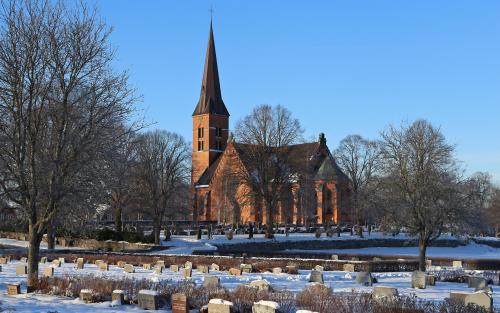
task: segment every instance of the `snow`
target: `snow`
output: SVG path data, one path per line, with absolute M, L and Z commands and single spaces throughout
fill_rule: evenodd
M 225 300 L 219 299 L 213 299 L 208 302 L 211 304 L 218 304 L 222 305 L 233 306 L 233 303 Z
M 51 311 L 80 313 L 84 312 L 119 312 L 140 311 L 136 306 L 127 306 L 111 307 L 111 302 L 96 304 L 85 304 L 79 300 L 45 295 L 31 294 L 24 294 L 17 296 L 6 296 L 6 290 L 2 288 L 0 292 L 0 300 L 4 304 L 0 307 L 16 307 L 16 313 L 23 312 L 37 312 L 44 313 Z M 406 272 L 398 273 L 373 273 L 379 282 L 376 286 L 385 286 L 397 288 L 400 294 L 407 295 L 414 295 L 421 299 L 440 301 L 449 296 L 449 292 L 474 292 L 473 288 L 468 288 L 467 284 L 439 282 L 434 286 L 423 289 L 411 289 L 411 273 Z M 247 284 L 256 280 L 267 280 L 275 289 L 285 289 L 295 293 L 299 292 L 309 285 L 308 278 L 311 270 L 300 270 L 298 275 L 263 273 L 245 273 L 241 276 L 231 276 L 227 272 L 211 271 L 210 275 L 218 276 L 222 285 L 231 290 L 242 284 Z M 55 276 L 72 275 L 92 275 L 96 277 L 120 279 L 125 277 L 135 279 L 147 279 L 153 281 L 164 281 L 179 282 L 184 280 L 182 273 L 172 272 L 167 268 L 162 274 L 155 274 L 153 270 L 145 270 L 140 267 L 135 267 L 136 273 L 127 273 L 117 266 L 111 265 L 109 272 L 100 272 L 95 264 L 86 264 L 84 270 L 77 270 L 73 263 L 66 263 L 55 269 Z M 336 292 L 350 292 L 354 290 L 361 292 L 372 292 L 373 288 L 355 284 L 356 273 L 336 271 L 325 271 L 324 276 L 325 284 Z M 15 276 L 15 266 L 21 262 L 16 261 L 3 265 L 3 270 L 0 274 L 0 286 L 11 283 L 21 283 L 22 291 L 26 293 L 26 276 Z M 203 284 L 204 274 L 193 270 L 193 276 L 190 280 L 199 286 Z M 493 292 L 494 303 L 498 306 L 500 302 L 499 286 L 493 286 Z M 40 273 L 45 268 L 49 264 L 40 264 Z
M 160 294 L 156 291 L 152 290 L 140 290 L 139 293 L 140 294 L 155 296 L 157 296 Z
M 274 308 L 276 311 L 279 307 L 279 304 L 275 302 L 271 301 L 268 301 L 262 300 L 256 303 L 258 304 L 269 307 Z

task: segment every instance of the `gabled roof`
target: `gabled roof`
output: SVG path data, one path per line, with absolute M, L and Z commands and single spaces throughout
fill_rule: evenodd
M 202 85 L 199 101 L 192 115 L 211 114 L 215 114 L 229 116 L 229 113 L 222 99 L 218 70 L 215 46 L 212 25 L 212 21 L 210 21 L 210 27 L 208 44 L 205 61 Z
M 347 177 L 338 166 L 334 160 L 332 156 L 327 156 L 323 161 L 316 174 L 315 178 L 321 180 L 332 180 L 347 179 Z

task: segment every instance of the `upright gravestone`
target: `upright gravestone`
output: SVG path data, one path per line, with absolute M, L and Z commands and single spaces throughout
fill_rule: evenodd
M 18 276 L 27 275 L 27 268 L 26 264 L 18 264 L 16 267 L 16 275 Z
M 354 264 L 351 264 L 347 263 L 349 264 L 344 264 L 343 267 L 343 271 L 350 272 L 355 272 L 355 268 Z
M 427 281 L 425 272 L 419 271 L 414 271 L 412 274 L 412 288 L 421 289 L 425 289 L 426 287 Z
M 185 262 L 184 267 L 185 268 L 191 268 L 192 270 L 193 266 L 192 262 L 189 261 Z
M 209 267 L 205 265 L 198 265 L 197 267 L 197 271 L 204 274 L 208 274 L 209 272 Z
M 53 277 L 54 275 L 54 268 L 49 266 L 50 267 L 46 267 L 43 272 L 43 276 L 49 278 Z
M 154 269 L 154 273 L 158 275 L 162 274 L 163 270 L 163 267 L 159 266 L 156 266 Z
M 27 258 L 26 257 L 22 257 L 20 260 L 21 263 L 26 263 L 27 262 Z
M 372 286 L 374 281 L 372 274 L 369 272 L 360 272 L 356 273 L 356 282 L 357 284 L 361 284 L 365 286 Z
M 435 275 L 427 274 L 425 276 L 426 281 L 426 285 L 429 286 L 435 286 L 436 284 L 436 277 Z
M 487 288 L 488 287 L 488 283 L 487 280 L 481 277 L 468 276 L 468 287 L 470 288 L 474 288 L 476 292 L 477 291 L 483 290 Z
M 152 267 L 150 263 L 144 263 L 143 265 L 143 269 L 146 270 L 151 270 Z
M 456 268 L 462 268 L 463 266 L 463 265 L 462 261 L 453 261 L 452 264 L 453 267 Z
M 133 265 L 129 264 L 125 264 L 123 268 L 126 273 L 135 273 L 135 269 Z
M 480 291 L 466 296 L 464 300 L 464 304 L 466 305 L 470 304 L 474 304 L 483 308 L 488 312 L 493 312 L 493 298 L 488 294 L 484 292 Z
M 18 283 L 12 283 L 7 285 L 7 294 L 10 295 L 17 295 L 21 293 L 20 284 Z
M 282 274 L 283 271 L 282 268 L 276 267 L 278 268 L 273 268 L 273 271 L 272 269 L 273 274 Z
M 339 260 L 339 256 L 337 255 L 331 255 L 331 260 L 339 261 L 337 260 Z
M 385 302 L 386 301 L 391 302 L 395 301 L 398 295 L 398 291 L 396 288 L 381 286 L 377 286 L 373 288 L 373 290 L 372 297 L 377 301 L 381 301 Z
M 52 261 L 52 265 L 55 267 L 61 267 L 61 261 L 58 259 Z
M 83 258 L 79 258 L 78 260 L 77 258 L 76 268 L 80 270 L 83 270 L 85 265 Z
M 0 264 L 7 264 L 7 258 L 3 257 L 1 257 L 0 260 Z
M 163 270 L 165 267 L 165 261 L 161 260 L 159 260 L 156 262 L 156 266 L 162 267 Z
M 241 274 L 242 274 L 240 269 L 232 268 L 229 269 L 229 274 L 233 276 L 241 276 Z
M 125 267 L 127 263 L 124 261 L 118 261 L 117 264 L 118 267 L 121 268 L 125 268 Z
M 99 266 L 99 271 L 106 272 L 104 271 L 109 271 L 109 265 L 106 263 L 100 263 Z
M 173 272 L 179 272 L 179 266 L 177 265 L 170 265 L 170 271 Z
M 325 271 L 324 270 L 324 267 L 319 265 L 316 265 L 314 268 L 314 270 L 321 272 Z
M 271 284 L 267 281 L 262 279 L 260 280 L 255 280 L 251 282 L 250 283 L 249 285 L 250 287 L 258 289 L 260 291 L 266 291 L 264 292 L 272 291 L 272 289 Z
M 220 268 L 218 264 L 213 263 L 210 267 L 210 270 L 213 271 L 220 271 Z
M 65 258 L 63 257 L 62 257 L 58 258 L 58 259 L 60 263 L 61 264 L 65 264 Z
M 40 262 L 40 263 L 44 264 L 47 263 L 47 257 L 41 257 Z
M 251 273 L 253 272 L 253 268 L 252 264 L 241 264 L 240 267 L 241 272 L 244 273 Z
M 184 269 L 184 279 L 187 279 L 192 277 L 192 268 L 188 267 L 187 267 L 185 268 Z
M 287 266 L 286 267 L 287 274 L 293 275 L 297 275 L 298 274 L 298 270 L 297 266 L 291 265 Z
M 233 303 L 231 302 L 220 299 L 211 299 L 208 305 L 208 313 L 231 313 L 233 307 Z
M 216 288 L 220 287 L 220 278 L 212 275 L 205 275 L 204 278 L 203 283 L 203 287 L 206 288 Z
M 182 293 L 172 294 L 171 304 L 172 302 L 172 313 L 187 313 L 189 312 L 189 308 L 187 298 L 185 294 Z
M 157 291 L 151 290 L 140 290 L 138 294 L 138 305 L 140 309 L 147 310 L 158 310 L 159 306 L 159 294 Z
M 323 277 L 323 273 L 319 271 L 316 270 L 312 270 L 310 275 L 309 282 L 316 283 L 320 283 L 322 284 L 324 282 Z
M 80 300 L 85 302 L 86 303 L 93 302 L 93 294 L 92 290 L 88 289 L 82 289 L 80 292 Z
M 112 294 L 112 303 L 115 305 L 120 305 L 124 304 L 124 299 L 125 291 L 123 290 L 114 290 Z
M 260 300 L 262 301 L 254 303 L 252 307 L 252 313 L 274 313 L 278 312 L 279 306 L 278 302 Z

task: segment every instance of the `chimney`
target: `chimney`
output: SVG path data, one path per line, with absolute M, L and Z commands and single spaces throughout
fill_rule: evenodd
M 320 133 L 319 138 L 319 142 L 321 146 L 326 146 L 326 143 L 327 141 L 324 133 Z

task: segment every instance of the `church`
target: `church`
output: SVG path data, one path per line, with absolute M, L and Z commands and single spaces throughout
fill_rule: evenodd
M 241 159 L 249 145 L 240 144 L 230 137 L 229 126 L 230 114 L 222 98 L 212 24 L 211 20 L 200 97 L 192 116 L 192 159 L 190 215 L 192 221 L 231 224 L 255 223 L 263 225 L 267 224 L 265 205 L 256 196 L 249 200 L 249 187 L 242 182 L 231 178 L 228 170 L 240 164 L 238 168 L 249 172 L 253 171 Z M 273 215 L 272 223 L 301 225 L 308 224 L 336 224 L 351 222 L 349 180 L 336 163 L 327 145 L 325 135 L 320 133 L 318 141 L 288 146 L 291 159 L 296 163 L 304 165 L 305 170 L 287 185 L 287 189 L 280 198 L 279 207 Z

